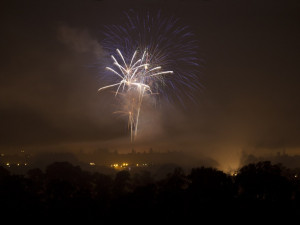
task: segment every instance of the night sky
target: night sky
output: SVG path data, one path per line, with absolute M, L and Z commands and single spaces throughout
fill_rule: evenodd
M 198 57 L 204 62 L 199 70 L 199 78 L 204 87 L 195 92 L 195 103 L 188 100 L 185 107 L 175 104 L 165 104 L 144 114 L 139 137 L 133 146 L 138 152 L 152 148 L 159 151 L 180 150 L 199 155 L 207 155 L 216 159 L 222 167 L 237 166 L 242 151 L 256 154 L 273 153 L 284 150 L 290 154 L 300 154 L 300 98 L 299 71 L 300 51 L 299 40 L 300 4 L 298 0 L 254 0 L 250 1 L 228 0 L 164 0 L 132 0 L 128 1 L 116 0 L 75 0 L 45 1 L 34 0 L 20 1 L 10 0 L 1 4 L 0 73 L 0 150 L 7 153 L 20 149 L 36 152 L 51 151 L 69 151 L 88 150 L 99 148 L 117 149 L 121 152 L 131 151 L 130 135 L 127 129 L 126 119 L 112 113 L 117 103 L 111 93 L 107 92 L 99 94 L 97 90 L 101 87 L 101 70 L 97 65 L 106 54 L 101 45 L 103 25 L 121 24 L 126 11 L 133 9 L 137 12 L 145 10 L 160 11 L 167 16 L 175 16 L 190 27 L 199 44 Z

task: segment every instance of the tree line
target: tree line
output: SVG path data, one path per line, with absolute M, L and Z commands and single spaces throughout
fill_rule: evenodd
M 237 216 L 243 216 L 250 219 L 259 216 L 275 219 L 281 215 L 292 217 L 300 213 L 300 181 L 297 174 L 279 164 L 272 164 L 268 161 L 249 164 L 243 167 L 233 176 L 227 174 L 214 168 L 201 167 L 193 169 L 187 174 L 179 167 L 162 179 L 156 180 L 150 172 L 146 170 L 136 173 L 125 170 L 120 171 L 113 176 L 94 172 L 83 171 L 80 167 L 67 162 L 56 162 L 48 165 L 44 171 L 38 168 L 29 170 L 25 175 L 11 174 L 5 167 L 0 167 L 0 198 L 1 204 L 0 212 L 2 217 L 14 222 L 23 222 L 27 221 L 50 224 L 57 223 L 67 223 L 78 222 L 83 224 L 120 223 L 135 222 L 142 223 L 190 221 L 208 219 L 212 221 L 221 215 L 225 218 L 231 219 Z

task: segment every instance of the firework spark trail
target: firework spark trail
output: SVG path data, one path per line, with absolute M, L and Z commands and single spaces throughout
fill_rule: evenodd
M 131 99 L 128 114 L 128 120 L 129 128 L 131 132 L 131 141 L 133 141 L 137 135 L 138 131 L 139 117 L 143 99 L 146 94 L 152 95 L 151 83 L 156 79 L 162 80 L 164 78 L 160 77 L 167 74 L 172 74 L 174 71 L 158 71 L 163 67 L 159 66 L 156 66 L 152 68 L 151 63 L 145 56 L 148 56 L 147 50 L 144 51 L 142 57 L 133 63 L 134 59 L 139 52 L 135 50 L 129 64 L 127 64 L 123 55 L 119 49 L 116 49 L 117 52 L 121 59 L 122 59 L 123 65 L 120 64 L 113 55 L 111 57 L 114 62 L 113 64 L 120 70 L 121 74 L 109 66 L 105 68 L 110 71 L 119 78 L 121 79 L 119 82 L 99 88 L 98 91 L 99 91 L 118 86 L 115 95 L 116 97 L 119 92 L 122 85 L 123 85 L 122 90 L 123 93 L 132 93 L 128 96 L 133 99 Z

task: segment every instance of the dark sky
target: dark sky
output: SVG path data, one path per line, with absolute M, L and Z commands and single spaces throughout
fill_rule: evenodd
M 160 10 L 167 15 L 173 15 L 189 26 L 196 36 L 199 43 L 199 57 L 205 61 L 199 75 L 204 88 L 195 93 L 197 104 L 189 103 L 185 109 L 177 105 L 164 105 L 158 110 L 150 110 L 142 116 L 141 133 L 135 144 L 136 151 L 148 149 L 152 146 L 154 150 L 181 150 L 200 155 L 208 155 L 218 160 L 223 168 L 236 166 L 242 150 L 257 154 L 284 150 L 292 154 L 300 153 L 300 97 L 299 72 L 300 50 L 299 46 L 300 4 L 298 0 L 252 0 L 247 1 L 231 0 L 164 0 L 133 0 L 129 1 L 113 0 L 72 0 L 42 1 L 38 0 L 18 1 L 11 0 L 1 3 L 0 73 L 0 148 L 2 152 L 14 151 L 22 148 L 31 151 L 68 150 L 91 149 L 102 147 L 124 151 L 131 151 L 131 146 L 126 120 L 112 113 L 116 103 L 110 93 L 99 94 L 97 90 L 101 85 L 101 71 L 95 66 L 105 53 L 101 47 L 102 31 L 103 25 L 122 23 L 123 12 L 132 9 L 137 11 L 147 9 Z

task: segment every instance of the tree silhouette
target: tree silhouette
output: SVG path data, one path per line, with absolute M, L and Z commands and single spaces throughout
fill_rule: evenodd
M 161 222 L 166 223 L 180 222 L 185 223 L 207 219 L 211 221 L 219 217 L 225 220 L 226 216 L 231 218 L 233 213 L 246 218 L 255 218 L 262 215 L 267 219 L 287 215 L 289 219 L 300 212 L 300 181 L 292 170 L 288 170 L 279 164 L 272 165 L 270 162 L 264 161 L 253 164 L 248 164 L 240 169 L 237 176 L 232 177 L 214 168 L 193 168 L 187 176 L 180 166 L 158 180 L 146 169 L 133 174 L 127 170 L 118 171 L 114 177 L 96 172 L 92 173 L 82 170 L 79 166 L 75 166 L 67 162 L 57 162 L 49 165 L 44 172 L 38 168 L 30 169 L 25 176 L 12 174 L 5 168 L 0 167 L 0 192 L 2 219 L 9 219 L 13 222 L 21 223 L 26 219 L 37 222 L 44 220 L 51 224 L 59 221 L 65 223 L 92 223 L 97 224 L 122 222 L 127 221 L 136 222 L 147 221 L 151 223 Z
M 247 208 L 249 212 L 257 215 L 266 216 L 266 215 L 272 217 L 274 213 L 278 213 L 278 215 L 282 215 L 288 212 L 292 212 L 293 208 L 292 204 L 287 204 L 287 202 L 291 202 L 292 192 L 292 185 L 287 178 L 282 175 L 282 171 L 285 169 L 279 164 L 273 165 L 268 161 L 263 161 L 255 164 L 251 164 L 247 165 L 240 169 L 239 173 L 236 178 L 236 184 L 239 188 L 238 193 L 241 206 L 242 204 L 241 210 Z M 287 205 L 284 207 L 282 206 Z

